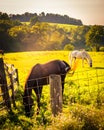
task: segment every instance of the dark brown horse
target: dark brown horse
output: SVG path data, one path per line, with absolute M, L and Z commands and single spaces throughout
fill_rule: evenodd
M 25 88 L 23 98 L 23 103 L 25 108 L 26 116 L 30 116 L 31 109 L 33 104 L 33 100 L 31 96 L 32 94 L 32 88 L 35 91 L 37 98 L 38 112 L 40 108 L 40 96 L 41 98 L 42 89 L 43 85 L 45 85 L 49 84 L 49 75 L 54 74 L 62 75 L 61 76 L 62 86 L 62 94 L 64 90 L 64 82 L 66 75 L 67 72 L 71 69 L 69 65 L 64 61 L 58 60 L 54 60 L 47 63 L 43 64 L 37 64 L 31 69 L 30 74 L 29 74 L 25 84 Z

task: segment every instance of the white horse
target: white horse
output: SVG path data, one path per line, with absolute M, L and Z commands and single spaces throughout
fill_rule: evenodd
M 89 54 L 84 50 L 81 51 L 76 50 L 72 51 L 69 55 L 69 59 L 71 67 L 72 65 L 73 60 L 74 58 L 74 62 L 75 64 L 75 60 L 78 59 L 82 59 L 82 67 L 84 67 L 84 60 L 86 60 L 89 66 L 92 67 L 92 60 Z

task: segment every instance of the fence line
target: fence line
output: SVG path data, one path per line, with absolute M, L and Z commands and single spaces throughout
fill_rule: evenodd
M 0 59 L 0 110 L 3 110 L 1 109 L 6 108 L 11 109 L 11 103 L 13 103 L 13 106 L 16 107 L 15 100 L 15 95 L 14 95 L 18 88 L 16 88 L 14 87 L 19 85 L 18 71 L 14 66 L 13 64 L 8 64 L 4 63 L 3 59 L 1 57 Z M 9 92 L 11 89 L 11 93 Z
M 78 75 L 79 73 L 83 73 L 83 71 L 79 71 L 74 73 L 74 76 L 76 74 L 77 76 L 76 79 L 75 78 L 73 79 L 73 75 L 71 75 L 71 73 L 69 73 L 67 74 L 67 77 L 69 77 L 69 81 L 65 81 L 64 83 L 70 83 L 70 81 L 80 81 L 80 80 L 86 80 L 89 81 L 89 79 L 92 79 L 92 78 L 99 78 L 99 77 L 104 77 L 104 74 L 101 75 L 98 75 L 98 73 L 96 69 L 96 74 L 94 76 L 89 76 L 87 75 L 87 77 L 81 78 L 79 77 L 79 75 Z M 35 88 L 40 85 L 38 85 L 38 80 L 42 79 L 47 78 L 47 84 L 49 84 L 49 76 L 41 77 L 41 78 L 29 79 L 28 82 L 35 81 L 37 82 L 37 86 L 33 86 L 33 87 L 27 89 L 31 89 L 32 88 L 32 89 Z M 94 70 L 86 70 L 86 71 L 84 71 L 84 72 L 90 72 Z M 102 82 L 101 83 L 99 81 L 97 81 L 100 84 L 104 83 L 104 82 Z M 60 75 L 64 75 L 64 74 L 60 74 Z M 93 85 L 95 85 L 93 84 Z M 98 79 L 99 80 L 99 79 Z M 90 86 L 90 85 L 89 86 Z
M 68 72 L 67 77 L 69 76 L 69 81 L 65 81 L 64 83 L 70 83 L 70 81 L 76 81 L 85 80 L 89 81 L 89 79 L 94 78 L 100 77 L 104 77 L 104 74 L 101 75 L 96 75 L 92 77 L 93 76 L 89 77 L 89 76 L 85 78 L 79 78 L 78 74 L 76 79 L 74 78 L 73 80 L 73 75 L 72 77 L 70 72 L 69 74 Z M 49 76 L 47 76 L 45 77 L 37 78 L 33 79 L 29 79 L 28 82 L 35 81 L 37 82 L 37 86 L 34 86 L 30 88 L 26 88 L 29 89 L 33 89 L 37 87 L 38 85 L 39 87 L 38 82 L 38 80 L 45 78 L 47 78 L 47 84 L 49 84 Z M 84 72 L 83 71 L 77 71 L 79 72 L 75 72 L 74 75 L 77 74 Z M 88 71 L 84 71 L 85 72 L 90 71 L 94 71 L 92 70 L 86 70 Z M 100 82 L 102 83 L 98 83 L 100 84 L 104 83 L 104 82 Z M 97 72 L 95 73 L 97 74 Z M 63 73 L 62 75 L 64 75 Z M 60 73 L 60 75 L 61 75 L 61 74 Z M 99 81 L 98 80 L 98 82 L 99 82 Z M 79 82 L 79 84 L 80 84 L 80 83 Z M 93 83 L 93 85 L 94 85 L 94 84 Z M 90 85 L 89 84 L 89 86 L 90 86 Z
M 97 85 L 100 83 L 99 80 L 100 77 L 104 77 L 104 75 L 98 75 L 96 76 L 91 76 L 90 78 L 88 75 L 85 79 L 85 77 L 83 78 L 79 78 L 79 77 L 78 75 L 76 79 L 70 79 L 73 81 L 78 81 L 83 80 L 88 81 L 92 80 L 93 77 L 96 81 L 97 78 L 97 81 L 95 82 L 99 83 Z M 101 84 L 104 83 L 102 80 Z M 96 74 L 97 74 L 97 73 L 96 72 Z M 91 82 L 90 81 L 90 83 L 91 83 Z M 93 84 L 94 86 L 94 83 Z M 90 87 L 90 84 L 89 85 Z
M 65 84 L 70 85 L 68 86 L 76 85 L 77 87 L 76 89 L 79 91 L 80 90 L 79 85 L 80 87 L 83 86 L 81 87 L 85 86 L 84 87 L 88 86 L 89 87 L 91 86 L 93 89 L 93 86 L 97 86 L 96 90 L 97 89 L 99 92 L 100 90 L 99 91 L 101 83 L 102 85 L 104 84 L 104 80 L 101 79 L 104 79 L 103 76 L 104 78 L 104 73 L 101 73 L 99 76 L 98 69 L 94 70 L 93 69 L 91 70 L 87 70 L 83 72 L 84 71 L 81 71 L 75 72 L 73 76 L 71 76 L 71 73 L 68 73 L 66 77 Z M 47 77 L 49 76 L 35 79 L 28 80 L 28 82 L 31 81 L 29 82 L 34 81 L 36 81 L 37 82 L 37 86 L 33 86 L 33 87 L 27 89 L 32 89 L 38 86 L 38 79 L 39 80 L 45 78 L 47 78 L 47 85 L 49 82 L 49 77 Z M 90 93 L 91 89 L 90 91 L 88 87 L 87 89 L 87 91 L 90 95 L 91 91 Z M 94 71 L 96 72 L 92 74 L 89 73 L 93 71 Z M 93 83 L 91 82 L 94 78 L 95 79 Z M 72 90 L 70 88 L 69 91 L 71 93 L 70 91 Z M 3 95 L 1 94 L 0 94 L 1 97 Z M 83 77 L 82 79 L 82 75 L 83 73 Z M 14 100 L 16 100 L 15 97 Z M 31 102 L 30 105 L 32 105 Z M 74 94 L 73 97 L 75 96 Z M 97 94 L 97 96 L 96 99 L 98 96 Z M 4 83 L 3 85 L 5 85 Z M 26 103 L 25 105 L 27 105 Z M 70 95 L 69 96 L 70 98 Z M 71 101 L 71 98 L 70 99 Z
M 103 71 L 99 69 L 94 70 L 92 69 L 93 70 L 83 71 L 85 72 L 81 71 L 75 73 L 74 78 L 72 77 L 70 77 L 70 81 L 66 81 L 67 86 L 69 83 L 70 88 L 69 92 L 70 98 L 69 96 L 70 102 L 71 103 L 76 103 L 76 102 L 80 103 L 84 103 L 91 104 L 91 102 L 93 102 L 92 104 L 95 105 L 96 103 L 97 106 L 104 105 L 104 79 L 103 81 L 104 77 L 104 71 Z M 71 90 L 73 91 L 74 89 L 74 92 L 71 92 Z M 100 70 L 100 75 L 99 73 Z
M 91 69 L 93 70 L 81 71 L 75 72 L 73 76 L 71 76 L 71 73 L 68 73 L 65 81 L 65 85 L 66 83 L 69 87 L 73 85 L 74 87 L 74 85 L 78 87 L 74 88 L 76 89 L 79 95 L 79 98 L 81 98 L 80 91 L 81 91 L 81 87 L 82 88 L 86 89 L 82 91 L 86 91 L 89 95 L 92 95 L 92 92 L 95 91 L 99 91 L 98 88 L 101 83 L 103 86 L 104 82 L 103 80 L 102 82 L 103 77 L 104 77 L 104 73 L 99 75 L 97 70 Z M 34 89 L 35 87 L 39 86 L 38 84 L 38 80 L 42 79 L 43 78 L 47 78 L 47 82 L 48 80 L 49 82 L 49 77 L 47 76 L 48 77 L 44 77 L 35 79 L 27 80 L 31 82 L 32 81 L 36 81 L 37 83 L 37 86 L 35 86 L 34 86 L 30 88 L 27 89 Z M 91 86 L 93 89 L 93 86 L 97 86 L 95 90 L 91 90 Z M 72 99 L 70 97 L 72 95 L 69 95 L 69 99 L 70 99 L 71 103 L 74 103 L 74 101 L 71 101 Z M 96 99 L 100 97 L 98 97 L 99 92 L 97 92 L 98 94 L 96 95 Z M 70 92 L 71 91 L 71 87 L 68 91 Z M 99 105 L 100 105 L 98 101 L 96 100 Z M 99 78 L 102 78 L 100 82 L 100 79 Z M 75 96 L 73 93 L 73 97 Z M 93 78 L 94 80 L 92 83 Z M 50 82 L 46 83 L 48 84 Z M 78 100 L 81 101 L 81 99 Z M 103 97 L 103 92 L 102 95 Z M 76 102 L 78 101 L 75 101 L 75 103 Z M 87 102 L 86 100 L 85 102 Z M 95 73 L 92 73 L 93 72 Z M 81 75 L 82 74 L 84 75 Z M 39 89 L 38 90 L 39 92 Z

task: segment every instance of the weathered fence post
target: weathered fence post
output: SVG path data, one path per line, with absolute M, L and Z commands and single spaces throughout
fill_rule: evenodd
M 0 58 L 0 82 L 1 90 L 3 94 L 3 100 L 5 101 L 5 105 L 10 109 L 11 109 L 11 104 L 8 90 L 6 76 L 4 67 L 4 63 L 2 58 Z
M 53 115 L 56 116 L 57 114 L 62 112 L 62 92 L 61 79 L 60 75 L 50 75 L 49 78 L 50 88 L 51 102 L 51 106 Z
M 12 93 L 12 97 L 13 107 L 16 107 L 15 100 L 14 90 L 14 86 L 13 81 L 12 74 L 9 74 L 11 85 Z

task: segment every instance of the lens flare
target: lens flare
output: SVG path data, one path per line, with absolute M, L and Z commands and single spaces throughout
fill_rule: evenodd
M 72 65 L 71 70 L 71 72 L 72 70 L 71 75 L 73 75 L 77 68 L 78 67 L 79 59 L 76 59 L 74 63 Z
M 74 71 L 77 69 L 78 65 L 79 59 L 75 60 L 75 62 L 73 64 L 72 68 L 70 68 Z

